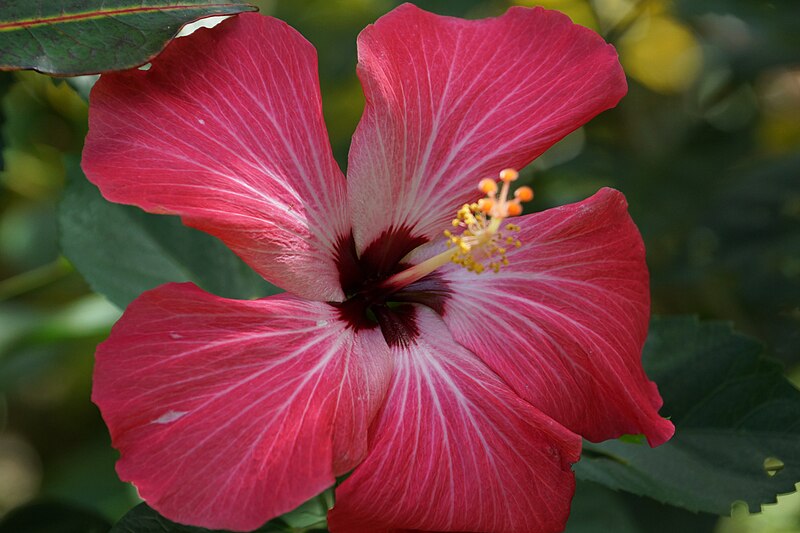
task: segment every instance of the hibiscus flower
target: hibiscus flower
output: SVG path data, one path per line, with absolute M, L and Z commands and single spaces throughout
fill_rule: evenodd
M 176 522 L 236 530 L 251 530 L 349 476 L 337 486 L 329 522 L 332 532 L 420 530 L 541 532 L 562 530 L 567 519 L 582 436 L 594 441 L 640 432 L 655 446 L 670 438 L 674 427 L 656 413 L 662 401 L 639 363 L 649 317 L 648 279 L 642 241 L 619 192 L 606 188 L 580 203 L 514 218 L 533 191 L 510 192 L 515 173 L 571 131 L 618 102 L 627 88 L 615 51 L 598 36 L 552 10 L 513 8 L 499 18 L 469 21 L 435 15 L 404 4 L 359 34 L 358 67 L 367 105 L 352 142 L 346 179 L 334 160 L 323 120 L 314 48 L 286 23 L 256 14 L 244 14 L 172 42 L 148 69 L 103 75 L 92 91 L 83 169 L 108 200 L 181 216 L 184 222 L 218 237 L 262 276 L 287 292 L 250 302 L 214 297 L 191 284 L 167 284 L 145 293 L 131 304 L 97 352 L 93 394 L 121 456 L 116 469 L 154 509 Z

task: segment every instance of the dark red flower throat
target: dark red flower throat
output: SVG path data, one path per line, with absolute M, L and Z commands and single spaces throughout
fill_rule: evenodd
M 410 252 L 428 241 L 425 237 L 414 237 L 407 228 L 393 228 L 386 230 L 358 256 L 352 233 L 337 242 L 336 263 L 342 288 L 346 296 L 345 302 L 332 304 L 339 310 L 341 319 L 357 330 L 379 326 L 388 346 L 408 345 L 419 335 L 412 303 L 424 304 L 442 315 L 449 291 L 446 281 L 435 272 L 399 290 L 388 289 L 380 284 L 386 279 L 410 266 L 400 261 Z

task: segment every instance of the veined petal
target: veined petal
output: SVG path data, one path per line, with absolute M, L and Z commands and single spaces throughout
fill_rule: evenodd
M 453 340 L 441 319 L 427 307 L 417 307 L 414 322 L 416 337 L 407 345 L 399 344 L 392 349 L 395 369 L 386 401 L 370 431 L 369 455 L 336 490 L 336 503 L 328 518 L 331 531 L 349 533 L 418 530 L 540 533 L 563 530 L 575 484 L 570 465 L 579 459 L 581 439 L 517 397 L 484 363 Z
M 189 284 L 169 284 L 147 292 L 132 303 L 97 352 L 93 396 L 111 432 L 113 445 L 122 453 L 116 468 L 121 479 L 133 482 L 142 498 L 166 517 L 176 521 L 215 529 L 252 530 L 334 484 L 336 477 L 353 468 L 365 455 L 367 430 L 382 401 L 392 372 L 386 344 L 377 328 L 356 333 L 340 320 L 333 306 L 282 295 L 255 301 L 234 301 L 212 296 Z
M 244 14 L 225 21 L 211 30 L 201 29 L 187 37 L 173 40 L 147 71 L 137 69 L 103 75 L 91 92 L 89 130 L 83 155 L 83 170 L 109 201 L 136 205 L 149 212 L 181 215 L 185 223 L 219 237 L 267 280 L 296 294 L 315 300 L 341 300 L 343 295 L 334 258 L 338 239 L 349 234 L 345 179 L 334 160 L 322 116 L 315 49 L 301 35 L 281 21 L 256 14 Z
M 522 168 L 556 142 L 601 112 L 614 106 L 628 89 L 614 48 L 589 29 L 572 24 L 564 14 L 540 9 L 512 8 L 502 17 L 482 20 L 465 20 L 431 14 L 406 3 L 365 29 L 358 38 L 359 73 L 366 96 L 366 109 L 354 137 L 349 159 L 348 188 L 357 248 L 362 252 L 382 234 L 403 233 L 415 238 L 438 236 L 459 206 L 478 197 L 477 184 L 480 178 L 494 178 L 505 167 Z
M 443 317 L 457 342 L 474 351 L 521 396 L 569 429 L 595 442 L 628 434 L 645 434 L 651 445 L 661 444 L 673 435 L 673 424 L 657 415 L 662 401 L 655 384 L 648 380 L 641 365 L 641 352 L 647 333 L 650 312 L 649 279 L 641 236 L 627 212 L 627 204 L 621 192 L 605 188 L 585 201 L 514 219 L 521 228 L 519 235 L 523 247 L 508 252 L 509 264 L 498 272 L 477 275 L 455 265 L 443 267 L 440 273 L 451 293 L 444 303 Z

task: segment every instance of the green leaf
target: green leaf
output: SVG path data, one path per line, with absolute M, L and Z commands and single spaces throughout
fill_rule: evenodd
M 637 525 L 626 507 L 622 497 L 618 494 L 590 482 L 578 482 L 571 506 L 569 518 L 566 526 L 565 533 L 593 533 L 602 532 L 627 533 L 645 533 Z
M 281 516 L 281 519 L 293 529 L 315 529 L 319 528 L 324 529 L 327 525 L 327 516 L 329 509 L 333 507 L 334 494 L 332 489 L 328 489 L 317 496 L 307 501 L 292 511 Z
M 144 64 L 161 51 L 168 41 L 175 37 L 183 25 L 198 19 L 215 15 L 230 15 L 257 9 L 240 0 L 4 0 L 0 5 L 0 69 L 33 69 L 43 73 L 61 75 L 77 75 L 129 68 Z
M 165 518 L 144 503 L 132 508 L 108 533 L 226 533 L 220 530 L 210 530 L 203 528 L 189 526 L 175 523 Z M 253 533 L 271 533 L 284 532 L 301 533 L 314 530 L 304 526 L 286 525 L 280 518 L 270 521 Z
M 144 291 L 171 281 L 192 281 L 205 290 L 224 297 L 248 299 L 276 293 L 277 289 L 262 279 L 216 238 L 183 225 L 177 217 L 148 214 L 137 208 L 110 203 L 103 199 L 96 187 L 87 181 L 80 170 L 75 160 L 67 164 L 69 182 L 59 209 L 60 241 L 64 253 L 94 289 L 119 306 L 124 307 Z
M 658 385 L 665 402 L 661 412 L 676 424 L 676 433 L 671 441 L 655 449 L 618 440 L 599 444 L 586 443 L 583 459 L 575 467 L 577 477 L 611 487 L 650 497 L 662 502 L 692 510 L 728 515 L 733 501 L 744 500 L 754 512 L 764 503 L 774 502 L 777 494 L 791 492 L 800 477 L 800 393 L 783 376 L 780 366 L 763 357 L 760 342 L 736 333 L 725 323 L 701 323 L 691 318 L 653 319 L 643 358 L 647 373 Z M 784 464 L 776 473 L 776 460 Z
M 91 511 L 63 503 L 53 502 L 38 502 L 15 509 L 0 521 L 0 533 L 106 533 L 110 525 L 104 518 Z

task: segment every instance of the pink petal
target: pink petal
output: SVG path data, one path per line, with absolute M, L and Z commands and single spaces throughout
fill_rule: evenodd
M 452 293 L 444 305 L 444 319 L 457 341 L 477 354 L 521 396 L 566 427 L 594 442 L 627 434 L 646 434 L 651 445 L 661 444 L 673 435 L 673 425 L 656 414 L 662 403 L 655 384 L 648 380 L 641 366 L 641 352 L 647 333 L 650 312 L 649 279 L 641 236 L 627 212 L 627 204 L 621 192 L 605 188 L 587 200 L 513 220 L 522 227 L 519 237 L 523 246 L 508 253 L 509 265 L 497 273 L 477 275 L 455 265 L 443 267 L 441 275 Z
M 365 29 L 359 37 L 359 73 L 367 99 L 366 109 L 354 137 L 349 160 L 348 184 L 356 243 L 360 252 L 385 232 L 409 233 L 412 238 L 438 236 L 462 203 L 476 199 L 479 178 L 494 177 L 505 167 L 522 168 L 560 139 L 606 109 L 613 108 L 628 88 L 614 48 L 588 29 L 572 24 L 564 14 L 540 9 L 512 8 L 502 17 L 482 20 L 465 20 L 435 15 L 405 3 Z
M 335 477 L 351 469 L 365 456 L 367 427 L 381 405 L 392 369 L 387 346 L 377 328 L 354 333 L 329 305 L 282 295 L 256 301 L 234 301 L 212 296 L 189 284 L 168 284 L 143 294 L 130 305 L 107 341 L 98 347 L 93 396 L 110 430 L 114 447 L 122 454 L 116 468 L 121 479 L 135 483 L 143 500 L 173 521 L 217 529 L 252 530 L 272 518 L 291 509 L 335 483 Z
M 200 30 L 187 37 L 174 40 L 146 71 L 136 69 L 103 75 L 91 93 L 89 130 L 83 157 L 83 170 L 109 201 L 136 205 L 150 212 L 179 214 L 185 223 L 219 237 L 269 281 L 295 293 L 316 300 L 343 300 L 334 258 L 337 240 L 349 233 L 345 179 L 334 161 L 322 116 L 315 49 L 301 35 L 281 21 L 256 14 L 245 14 L 229 19 L 212 30 Z
M 395 371 L 385 404 L 370 430 L 370 447 L 368 456 L 336 491 L 336 503 L 328 518 L 331 531 L 348 533 L 411 530 L 507 532 L 536 532 L 561 531 L 565 525 L 575 482 L 569 466 L 580 458 L 580 439 L 520 399 L 474 355 L 455 343 L 441 319 L 432 310 L 418 306 L 414 325 L 419 334 L 408 346 L 394 346 Z

